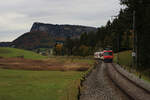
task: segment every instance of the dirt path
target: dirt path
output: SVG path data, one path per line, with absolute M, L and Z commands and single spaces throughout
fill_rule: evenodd
M 88 77 L 83 83 L 83 90 L 82 88 L 81 93 L 80 100 L 131 100 L 124 94 L 123 93 L 123 92 L 118 89 L 115 85 L 109 78 L 106 73 L 106 67 L 105 63 L 101 62 L 99 62 L 99 63 L 96 67 Z

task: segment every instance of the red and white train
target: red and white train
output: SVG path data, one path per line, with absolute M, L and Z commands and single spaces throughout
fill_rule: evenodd
M 95 52 L 94 54 L 94 58 L 97 59 L 102 60 L 106 63 L 112 63 L 113 61 L 113 51 L 109 49 L 106 49 L 101 52 Z

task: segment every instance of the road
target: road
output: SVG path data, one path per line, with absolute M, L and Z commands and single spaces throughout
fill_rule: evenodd
M 149 100 L 150 96 L 149 92 L 147 92 L 141 88 L 136 86 L 135 84 L 131 82 L 126 78 L 117 72 L 113 65 L 114 64 L 105 63 L 101 61 L 96 65 L 95 69 L 93 69 L 91 73 L 82 84 L 83 86 L 82 85 L 80 100 Z

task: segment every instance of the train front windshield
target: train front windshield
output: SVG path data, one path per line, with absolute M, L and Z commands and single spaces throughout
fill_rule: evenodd
M 112 52 L 104 52 L 104 56 L 108 56 L 112 55 Z

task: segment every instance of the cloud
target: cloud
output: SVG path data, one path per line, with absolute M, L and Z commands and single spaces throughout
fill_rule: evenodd
M 1 12 L 0 19 L 0 41 L 11 41 L 16 38 L 20 35 L 24 33 L 29 31 L 34 21 L 35 22 L 41 22 L 59 24 L 75 24 L 92 26 L 99 27 L 106 24 L 106 23 L 110 18 L 110 16 L 117 15 L 120 9 L 119 0 L 2 0 L 0 4 L 0 14 Z M 10 37 L 10 32 L 12 37 L 7 39 L 7 37 Z
M 26 17 L 27 16 L 19 13 L 13 12 L 9 12 L 11 13 L 3 13 L 0 17 L 0 21 L 1 25 L 0 23 L 1 31 L 6 30 L 13 30 L 24 29 L 26 28 L 22 25 L 20 24 L 23 24 L 21 20 L 21 19 L 25 19 Z

